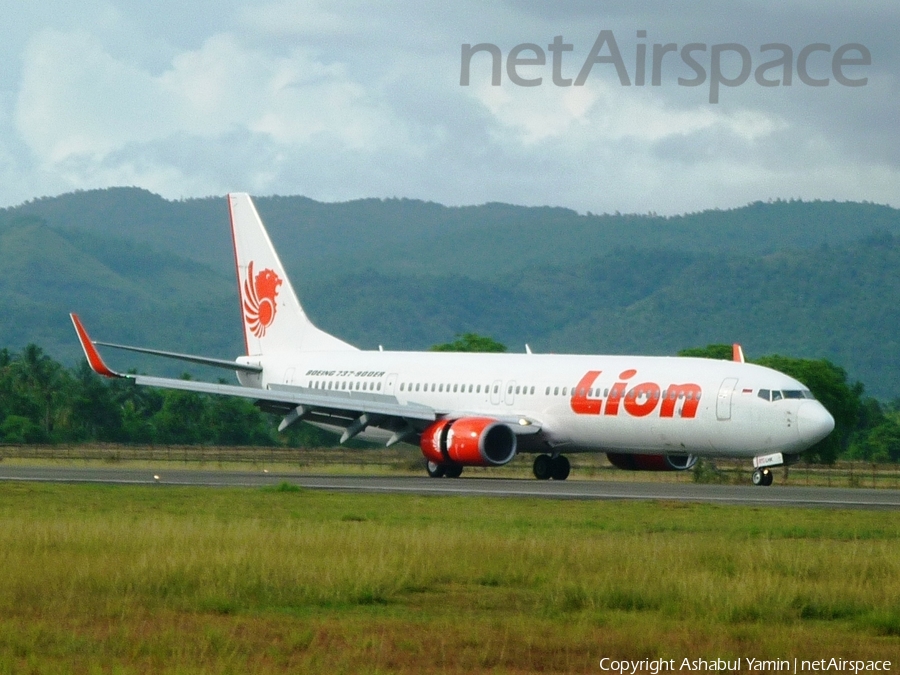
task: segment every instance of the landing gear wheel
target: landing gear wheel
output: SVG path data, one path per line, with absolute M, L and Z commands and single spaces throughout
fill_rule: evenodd
M 444 465 L 434 462 L 430 460 L 426 460 L 425 467 L 428 475 L 433 478 L 441 478 L 445 476 L 447 469 Z
M 539 480 L 547 480 L 551 478 L 553 461 L 550 455 L 542 454 L 536 457 L 533 464 L 533 475 Z
M 766 468 L 762 469 L 756 469 L 753 473 L 751 479 L 752 484 L 758 486 L 768 486 L 772 485 L 774 476 L 769 469 Z
M 453 465 L 451 466 L 447 466 L 445 472 L 446 477 L 451 478 L 459 478 L 463 471 L 463 466 L 459 465 Z
M 551 476 L 554 480 L 563 481 L 569 476 L 571 466 L 569 461 L 564 455 L 560 455 L 551 459 Z

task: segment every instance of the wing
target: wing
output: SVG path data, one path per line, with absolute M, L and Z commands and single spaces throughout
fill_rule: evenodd
M 97 349 L 98 344 L 233 370 L 260 372 L 261 367 L 218 359 L 92 341 L 78 316 L 71 313 L 71 319 L 88 362 L 94 371 L 105 377 L 129 379 L 137 385 L 240 397 L 254 401 L 263 411 L 284 415 L 279 432 L 298 420 L 306 420 L 342 432 L 342 443 L 368 430 L 367 437 L 383 441 L 389 446 L 401 441 L 415 442 L 421 432 L 439 418 L 467 416 L 465 412 L 438 411 L 425 405 L 399 402 L 395 396 L 366 392 L 314 389 L 292 385 L 269 385 L 266 389 L 234 385 L 115 372 L 104 362 Z M 497 420 L 507 423 L 518 436 L 538 433 L 541 427 L 536 421 L 514 416 L 503 416 Z

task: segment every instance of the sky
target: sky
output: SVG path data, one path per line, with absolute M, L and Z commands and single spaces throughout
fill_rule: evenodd
M 6 20 L 0 27 L 0 207 L 75 190 L 134 185 L 174 199 L 247 191 L 255 195 L 298 194 L 324 201 L 399 197 L 462 205 L 496 202 L 569 207 L 580 212 L 675 214 L 775 199 L 865 200 L 900 207 L 900 42 L 900 4 L 893 0 L 851 3 L 822 0 L 650 1 L 557 0 L 423 2 L 419 0 L 196 0 L 192 2 L 121 0 L 0 2 Z M 492 84 L 494 55 L 486 49 L 470 54 L 467 84 L 463 84 L 465 45 L 493 45 L 499 54 L 500 84 Z M 652 84 L 654 51 L 659 51 L 657 84 Z M 645 52 L 643 85 L 638 63 Z

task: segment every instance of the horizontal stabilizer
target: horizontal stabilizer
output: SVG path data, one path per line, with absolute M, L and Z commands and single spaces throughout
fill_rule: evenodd
M 98 345 L 123 350 L 147 354 L 189 362 L 208 366 L 253 373 L 258 373 L 262 372 L 262 367 L 254 365 L 241 363 L 224 359 L 219 359 L 178 353 L 139 347 L 122 345 L 98 341 L 94 341 L 94 345 Z

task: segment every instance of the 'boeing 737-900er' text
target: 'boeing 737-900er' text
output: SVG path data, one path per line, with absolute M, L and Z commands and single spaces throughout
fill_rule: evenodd
M 428 475 L 458 477 L 465 466 L 502 466 L 521 453 L 536 453 L 532 469 L 536 478 L 563 480 L 569 475 L 568 453 L 605 452 L 616 467 L 634 470 L 686 470 L 700 457 L 745 457 L 754 461 L 753 483 L 771 485 L 771 467 L 787 463 L 831 432 L 835 421 L 803 384 L 780 372 L 744 362 L 740 347 L 735 344 L 733 361 L 675 357 L 526 354 L 362 351 L 315 327 L 306 316 L 248 194 L 231 194 L 228 198 L 242 314 L 246 354 L 232 361 L 92 341 L 76 314 L 71 317 L 89 364 L 102 376 L 131 379 L 141 385 L 252 398 L 264 410 L 284 415 L 279 430 L 300 420 L 339 433 L 342 443 L 354 437 L 388 445 L 410 442 L 421 447 Z M 104 364 L 96 345 L 126 349 L 235 370 L 239 386 L 117 373 Z

